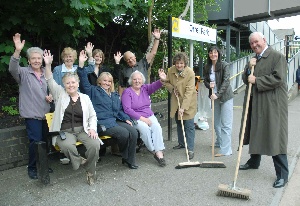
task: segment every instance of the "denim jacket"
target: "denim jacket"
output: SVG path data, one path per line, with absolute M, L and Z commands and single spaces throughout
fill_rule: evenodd
M 56 66 L 53 70 L 53 78 L 56 82 L 57 84 L 62 86 L 64 89 L 64 86 L 62 80 L 63 76 L 68 72 L 62 71 L 63 67 L 62 65 L 58 65 L 60 66 Z M 90 73 L 94 72 L 94 67 L 89 62 L 90 68 L 89 66 L 87 72 Z M 73 67 L 71 71 L 69 72 L 76 72 L 78 65 L 73 65 Z
M 88 95 L 90 98 L 93 104 L 97 116 L 98 124 L 103 125 L 108 129 L 112 127 L 117 126 L 116 120 L 125 121 L 131 119 L 128 115 L 124 113 L 121 102 L 119 94 L 116 92 L 112 92 L 110 96 L 99 86 L 97 86 L 91 85 L 88 79 L 88 73 L 86 69 L 87 68 L 82 68 L 78 67 L 77 72 L 80 79 L 80 88 L 82 88 L 82 92 Z

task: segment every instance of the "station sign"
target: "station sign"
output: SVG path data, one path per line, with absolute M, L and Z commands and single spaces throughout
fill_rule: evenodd
M 212 28 L 193 23 L 178 18 L 172 17 L 172 36 L 187 39 L 204 42 L 215 44 L 216 44 L 217 30 Z

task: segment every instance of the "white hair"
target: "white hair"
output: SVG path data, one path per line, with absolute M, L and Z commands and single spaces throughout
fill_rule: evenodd
M 262 34 L 264 33 L 258 32 L 254 32 L 250 34 L 249 38 L 249 42 L 250 44 L 250 39 L 253 37 L 251 36 L 258 35 L 263 39 L 266 37 Z
M 142 83 L 144 84 L 146 80 L 144 75 L 142 75 L 144 74 L 139 71 L 137 70 L 133 72 L 130 76 L 128 80 L 129 85 L 132 85 L 132 79 L 135 74 L 140 74 L 142 78 Z
M 37 47 L 31 47 L 27 49 L 27 57 L 30 58 L 32 54 L 33 53 L 37 53 L 41 55 L 42 57 L 43 55 L 43 50 L 41 48 Z

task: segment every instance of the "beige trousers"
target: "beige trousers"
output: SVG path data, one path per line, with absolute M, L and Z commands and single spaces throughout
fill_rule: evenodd
M 83 129 L 83 127 L 75 127 L 73 132 L 72 129 L 62 130 L 65 132 L 66 138 L 67 139 L 63 140 L 59 137 L 56 139 L 57 143 L 61 150 L 65 155 L 66 157 L 70 159 L 73 169 L 76 170 L 79 168 L 82 162 L 82 158 L 78 152 L 77 148 L 76 147 L 76 142 L 79 141 L 83 143 L 83 144 L 86 148 L 85 156 L 87 160 L 85 164 L 82 165 L 86 171 L 92 174 L 95 174 L 96 168 L 96 164 L 99 158 L 100 142 L 98 139 L 93 139 L 88 136 Z

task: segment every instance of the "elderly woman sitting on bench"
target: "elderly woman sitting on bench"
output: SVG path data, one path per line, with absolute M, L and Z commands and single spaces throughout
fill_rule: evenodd
M 53 122 L 50 128 L 50 132 L 63 131 L 61 138 L 57 138 L 56 141 L 61 150 L 71 161 L 74 170 L 77 170 L 81 165 L 86 171 L 88 184 L 90 185 L 94 184 L 96 169 L 96 163 L 99 157 L 99 152 L 101 140 L 98 138 L 97 129 L 97 117 L 90 98 L 86 95 L 78 92 L 79 82 L 79 78 L 76 73 L 67 72 L 62 79 L 64 86 L 64 88 L 56 83 L 51 72 L 51 66 L 53 59 L 53 57 L 49 51 L 44 51 L 44 59 L 46 66 L 45 75 L 49 89 L 54 99 L 56 107 L 53 118 Z M 81 157 L 77 150 L 76 145 L 77 140 L 78 141 L 82 142 L 86 148 L 85 158 Z

